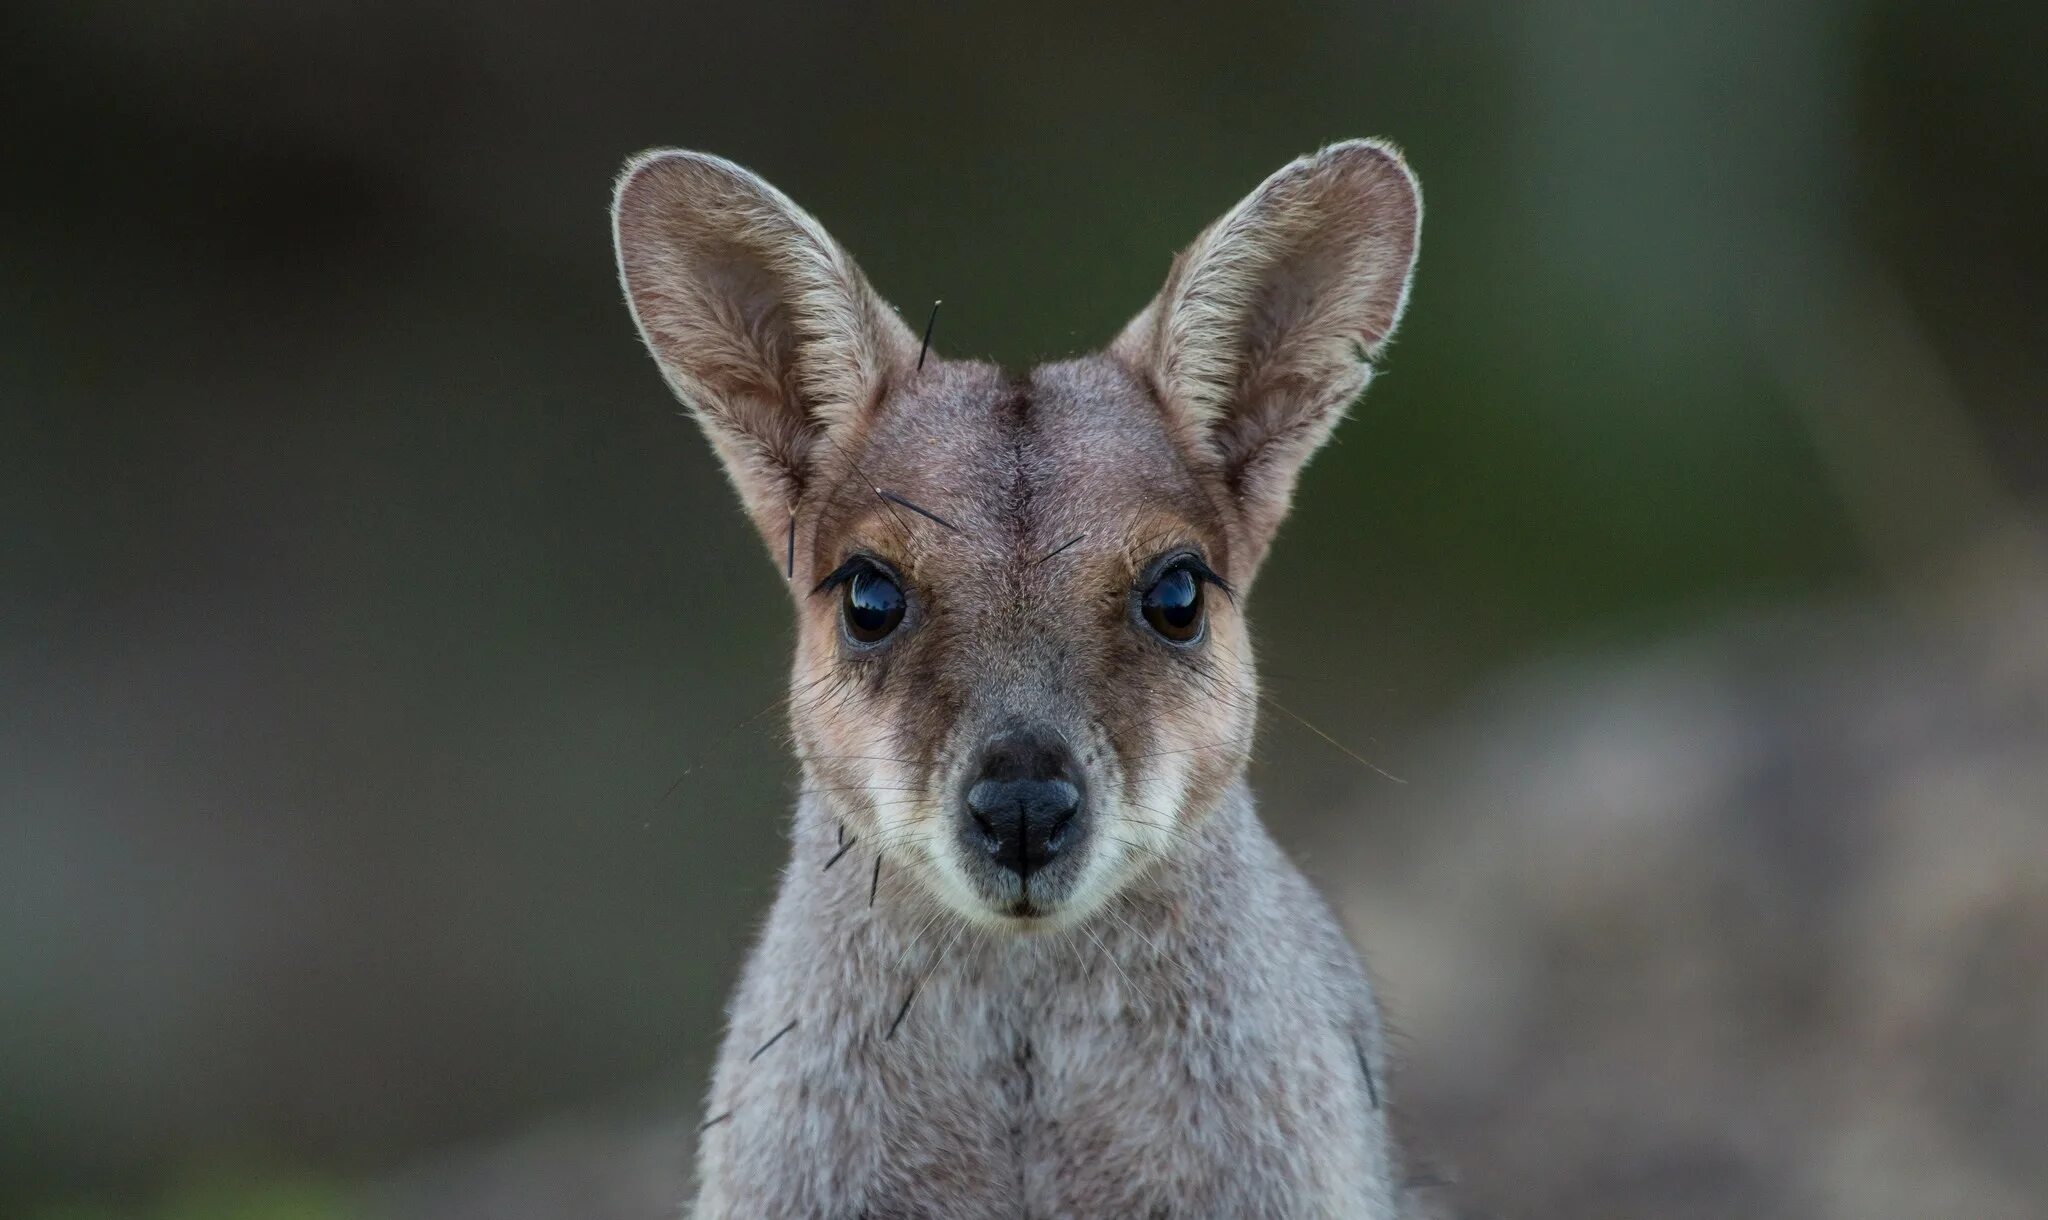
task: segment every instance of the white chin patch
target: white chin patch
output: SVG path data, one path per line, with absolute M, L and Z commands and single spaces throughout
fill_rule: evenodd
M 880 757 L 881 750 L 869 750 L 877 756 L 866 761 L 864 779 L 879 838 L 882 843 L 903 842 L 913 837 L 924 811 L 919 782 L 902 765 Z
M 1186 755 L 1169 755 L 1162 766 L 1141 785 L 1132 807 L 1126 811 L 1118 834 L 1140 847 L 1150 856 L 1166 855 L 1170 850 L 1180 829 L 1181 811 L 1187 795 L 1190 766 Z
M 1132 801 L 1116 796 L 1099 808 L 1088 842 L 1088 860 L 1056 916 L 1077 920 L 1096 910 L 1149 861 L 1168 854 L 1175 844 L 1178 827 L 1178 813 L 1186 794 L 1188 768 L 1184 759 L 1174 757 L 1143 783 Z M 1121 792 L 1121 785 L 1105 781 L 1104 790 Z

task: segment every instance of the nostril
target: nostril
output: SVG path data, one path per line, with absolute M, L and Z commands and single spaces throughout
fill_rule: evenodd
M 993 855 L 1001 853 L 1003 836 L 998 832 L 994 818 L 1003 802 L 1002 784 L 984 779 L 975 784 L 968 793 L 966 803 L 971 820 L 981 835 L 984 847 Z
M 1045 839 L 1045 851 L 1048 858 L 1060 851 L 1064 847 L 1068 829 L 1073 821 L 1078 810 L 1077 806 L 1066 809 L 1055 817 Z

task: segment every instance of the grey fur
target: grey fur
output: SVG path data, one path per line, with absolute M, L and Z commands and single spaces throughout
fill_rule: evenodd
M 1360 1053 L 1383 1080 L 1383 1036 L 1366 976 L 1327 908 L 1271 841 L 1240 782 L 1179 857 L 1114 899 L 1102 916 L 1066 932 L 1019 936 L 975 928 L 929 901 L 882 901 L 870 911 L 862 869 L 820 875 L 812 865 L 793 863 L 732 1005 L 730 1032 L 711 1088 L 710 1112 L 733 1115 L 701 1136 L 699 1220 L 857 1216 L 1000 1220 L 1028 1217 L 1384 1217 L 1397 1215 L 1397 1171 L 1384 1108 L 1361 1070 Z M 797 811 L 797 860 L 830 847 L 832 814 L 808 797 Z M 793 1019 L 800 1030 L 751 1063 L 751 1051 Z

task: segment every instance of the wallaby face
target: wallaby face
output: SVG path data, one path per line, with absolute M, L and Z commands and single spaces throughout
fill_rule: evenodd
M 1061 927 L 1093 910 L 1148 861 L 1172 850 L 1185 820 L 1200 818 L 1239 766 L 1251 727 L 1247 650 L 1222 574 L 1244 570 L 1212 491 L 1188 469 L 1138 378 L 1108 361 L 1054 367 L 1014 382 L 985 366 L 934 367 L 889 400 L 851 461 L 860 469 L 819 495 L 817 527 L 800 539 L 800 654 L 794 677 L 796 739 L 815 786 L 840 791 L 849 835 L 871 840 L 951 908 L 981 922 L 1021 929 Z M 876 486 L 945 520 L 945 526 L 874 493 Z
M 1402 160 L 1387 147 L 1356 141 L 1289 165 L 1208 230 L 1175 263 L 1163 291 L 1102 354 L 1010 376 L 991 366 L 930 355 L 814 220 L 745 169 L 703 154 L 661 151 L 633 161 L 616 192 L 615 221 L 622 280 L 643 336 L 672 387 L 703 425 L 795 595 L 799 625 L 790 716 L 808 787 L 827 793 L 849 837 L 866 840 L 952 910 L 992 929 L 1058 929 L 1080 921 L 1188 839 L 1245 764 L 1254 728 L 1256 679 L 1241 601 L 1286 510 L 1299 469 L 1361 390 L 1403 307 L 1419 229 L 1419 194 Z
M 661 151 L 634 160 L 619 183 L 613 216 L 622 280 L 640 331 L 671 386 L 703 426 L 792 592 L 799 624 L 788 706 L 805 782 L 793 821 L 793 859 L 733 999 L 698 1148 L 700 1220 L 1309 1217 L 1350 1220 L 1411 1215 L 1384 1109 L 1384 1039 L 1368 979 L 1335 920 L 1259 824 L 1243 775 L 1258 696 L 1242 603 L 1287 508 L 1300 469 L 1356 396 L 1401 313 L 1417 244 L 1420 196 L 1397 153 L 1354 141 L 1287 165 L 1202 234 L 1173 264 L 1163 290 L 1102 353 L 1017 374 L 930 354 L 815 221 L 747 170 L 703 154 Z

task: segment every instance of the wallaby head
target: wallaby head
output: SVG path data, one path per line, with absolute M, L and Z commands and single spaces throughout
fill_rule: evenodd
M 1306 462 L 1360 392 L 1403 310 L 1420 227 L 1419 188 L 1397 151 L 1376 142 L 1348 142 L 1287 165 L 1203 233 L 1174 262 L 1161 292 L 1102 353 L 1011 375 L 991 365 L 930 354 L 815 220 L 750 171 L 706 154 L 664 150 L 635 158 L 619 181 L 613 214 L 622 281 L 643 337 L 671 386 L 703 426 L 795 597 L 798 626 L 789 708 L 808 787 L 827 794 L 848 835 L 868 840 L 948 907 L 985 925 L 1020 931 L 1071 924 L 1184 846 L 1245 764 L 1254 730 L 1256 680 L 1242 604 Z

